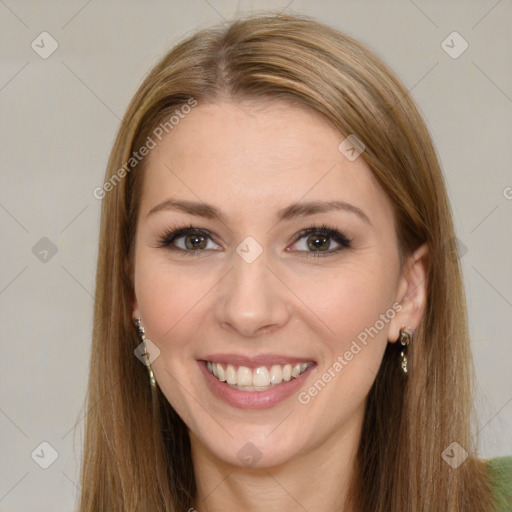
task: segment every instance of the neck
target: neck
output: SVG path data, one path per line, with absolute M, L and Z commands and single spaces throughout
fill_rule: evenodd
M 195 436 L 191 436 L 193 459 L 197 490 L 196 506 L 197 512 L 224 512 L 228 510 L 250 510 L 254 512 L 267 512 L 271 510 L 312 510 L 316 512 L 350 512 L 345 504 L 356 458 L 362 422 L 358 420 L 352 427 L 335 433 L 329 439 L 313 449 L 281 464 L 263 468 L 245 468 L 225 463 L 204 447 Z

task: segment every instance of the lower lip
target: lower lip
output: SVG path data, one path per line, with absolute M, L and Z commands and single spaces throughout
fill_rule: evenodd
M 206 379 L 207 384 L 212 392 L 219 398 L 234 407 L 245 409 L 265 409 L 273 407 L 298 392 L 307 377 L 316 365 L 312 364 L 302 375 L 287 382 L 283 382 L 265 391 L 245 391 L 232 388 L 227 384 L 218 380 L 207 368 L 205 361 L 198 361 L 200 367 Z

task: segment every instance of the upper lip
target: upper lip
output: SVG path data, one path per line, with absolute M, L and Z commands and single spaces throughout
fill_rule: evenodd
M 279 365 L 303 363 L 310 362 L 314 362 L 313 358 L 304 357 L 288 356 L 280 354 L 261 354 L 254 356 L 249 356 L 240 354 L 228 353 L 217 353 L 204 356 L 200 360 L 208 361 L 216 363 L 227 363 L 242 366 L 253 367 Z

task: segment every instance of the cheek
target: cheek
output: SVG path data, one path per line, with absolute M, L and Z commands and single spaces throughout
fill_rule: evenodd
M 173 265 L 148 257 L 144 258 L 144 252 L 142 251 L 140 263 L 136 269 L 135 278 L 135 293 L 140 314 L 146 327 L 147 336 L 160 346 L 161 350 L 175 349 L 187 341 L 182 337 L 177 335 L 184 325 L 189 323 L 191 319 L 201 307 L 201 299 L 205 297 L 213 285 L 208 279 L 198 279 L 189 270 L 177 268 Z
M 356 263 L 348 263 L 331 272 L 323 272 L 309 277 L 297 276 L 294 288 L 308 309 L 316 314 L 318 327 L 323 326 L 322 330 L 332 351 L 337 352 L 347 350 L 353 340 L 358 339 L 362 342 L 372 340 L 386 340 L 389 322 L 394 316 L 393 303 L 396 285 L 396 273 L 393 268 L 377 261 L 360 261 Z

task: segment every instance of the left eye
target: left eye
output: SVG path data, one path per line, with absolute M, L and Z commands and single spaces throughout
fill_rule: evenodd
M 295 246 L 294 250 L 313 253 L 332 253 L 350 247 L 350 240 L 341 233 L 339 231 L 328 228 L 311 228 L 300 233 L 292 247 Z M 321 254 L 313 254 L 317 256 Z

